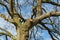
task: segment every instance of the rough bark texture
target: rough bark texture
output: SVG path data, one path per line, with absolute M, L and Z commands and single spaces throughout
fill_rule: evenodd
M 24 24 L 17 28 L 17 31 L 18 35 L 17 33 L 18 38 L 17 36 L 18 40 L 28 40 L 29 34 L 29 29 L 31 28 L 32 24 L 32 20 L 30 19 L 28 19 Z
M 17 39 L 15 40 L 28 40 L 28 31 L 23 30 L 25 29 L 18 28 L 17 31 Z
M 17 39 L 15 40 L 28 40 L 28 32 L 26 28 L 22 27 L 19 28 L 18 26 L 17 31 Z
M 37 9 L 36 9 L 38 13 L 36 18 L 32 19 L 26 19 L 26 20 L 22 18 L 24 17 L 21 17 L 21 14 L 20 16 L 16 10 L 14 4 L 15 6 L 14 1 L 15 0 L 10 0 L 9 2 L 10 4 L 10 8 L 12 9 L 8 9 L 8 7 L 4 4 L 0 2 L 1 5 L 5 6 L 8 12 L 11 17 L 11 19 L 5 17 L 5 15 L 0 15 L 0 17 L 1 17 L 10 22 L 14 24 L 16 27 L 17 36 L 16 37 L 12 37 L 13 35 L 8 32 L 5 30 L 3 30 L 7 33 L 0 33 L 1 34 L 2 34 L 6 35 L 10 37 L 14 40 L 28 40 L 29 34 L 29 29 L 31 29 L 34 25 L 41 24 L 42 25 L 40 22 L 44 19 L 45 19 L 52 16 L 60 16 L 60 12 L 52 12 L 44 14 L 42 14 L 42 8 L 41 7 L 42 3 L 51 3 L 49 4 L 60 6 L 60 4 L 54 3 L 56 2 L 52 2 L 49 0 L 50 1 L 46 0 L 36 0 L 37 4 Z M 21 20 L 25 20 L 22 25 Z M 46 30 L 50 31 L 51 30 L 45 27 L 46 29 Z M 3 29 L 0 28 L 2 31 Z M 43 26 L 44 26 L 44 25 L 43 24 Z
M 41 4 L 42 0 L 37 0 L 37 9 L 38 15 L 36 16 L 38 16 L 42 15 L 42 11 L 41 6 L 42 2 Z

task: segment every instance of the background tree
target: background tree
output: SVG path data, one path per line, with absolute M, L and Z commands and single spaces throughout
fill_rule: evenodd
M 1 35 L 6 35 L 6 39 L 8 40 L 7 38 L 8 35 L 10 38 L 12 38 L 12 40 L 28 40 L 28 39 L 31 40 L 32 37 L 32 33 L 34 37 L 34 40 L 40 40 L 36 38 L 36 34 L 37 34 L 39 28 L 42 29 L 40 30 L 41 31 L 41 30 L 47 30 L 52 40 L 57 40 L 58 39 L 59 40 L 59 37 L 60 37 L 60 32 L 59 29 L 60 29 L 59 24 L 60 23 L 60 17 L 59 17 L 60 16 L 60 12 L 58 12 L 59 11 L 59 9 L 57 10 L 57 7 L 59 7 L 60 5 L 58 2 L 59 2 L 59 0 L 0 0 L 0 4 L 4 9 L 6 9 L 7 12 L 8 12 L 8 16 L 6 14 L 4 15 L 4 14 L 0 14 L 0 17 L 5 19 L 3 19 L 15 25 L 15 28 L 16 28 L 16 33 L 17 33 L 16 37 L 12 34 L 9 31 L 5 30 L 6 29 L 0 28 L 1 30 L 3 30 L 4 32 L 0 32 Z M 30 9 L 30 15 L 31 17 L 28 18 L 27 17 L 26 18 L 23 16 L 24 11 L 27 11 L 25 8 L 28 6 L 29 6 Z M 55 12 L 54 10 L 49 12 L 49 9 L 48 8 L 51 6 L 52 7 L 51 5 L 53 5 L 54 8 L 56 6 Z M 45 5 L 52 4 L 45 8 L 44 9 Z M 34 30 L 34 27 L 36 28 L 36 30 Z M 29 29 L 31 33 L 29 33 Z M 34 12 L 33 10 L 35 10 Z M 28 15 L 25 13 L 26 15 Z M 34 8 L 36 8 L 34 9 Z M 31 15 L 31 14 L 33 14 Z M 34 17 L 34 16 L 36 16 Z M 48 10 L 47 10 L 48 9 Z M 32 12 L 31 11 L 32 11 Z M 36 32 L 35 32 L 36 31 Z M 58 36 L 57 35 L 58 35 Z M 41 38 L 41 37 L 40 38 Z

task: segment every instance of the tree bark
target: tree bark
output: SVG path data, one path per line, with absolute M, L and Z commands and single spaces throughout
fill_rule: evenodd
M 42 15 L 42 11 L 41 6 L 42 2 L 41 4 L 42 0 L 37 0 L 37 10 L 38 14 L 37 17 L 41 15 Z
M 19 28 L 18 26 L 17 31 L 17 39 L 15 40 L 28 40 L 28 30 L 27 30 L 23 28 Z

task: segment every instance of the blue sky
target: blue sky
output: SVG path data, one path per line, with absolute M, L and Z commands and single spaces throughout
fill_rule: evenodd
M 12 33 L 14 36 L 16 36 L 16 31 L 15 28 L 14 28 L 15 26 L 14 25 L 6 21 L 3 18 L 0 18 L 0 27 L 6 30 L 7 30 Z M 45 30 L 42 31 L 42 33 L 40 32 L 40 28 L 37 34 L 37 37 L 39 37 L 39 36 L 45 36 L 43 37 L 44 38 L 44 40 L 47 40 L 50 39 L 51 40 L 50 36 L 49 36 L 48 32 Z M 0 36 L 0 39 L 5 40 L 5 36 Z M 14 29 L 12 30 L 12 29 Z M 10 38 L 9 39 L 10 40 Z M 12 28 L 13 27 L 13 28 Z M 36 28 L 35 28 L 36 29 Z
M 8 31 L 15 36 L 16 36 L 16 32 L 15 27 L 14 25 L 6 21 L 2 18 L 0 18 L 0 27 Z M 5 36 L 0 36 L 0 39 L 5 40 Z
M 12 34 L 16 35 L 16 32 L 15 29 L 13 28 L 14 30 L 11 30 L 11 28 L 12 26 L 11 26 L 12 24 L 6 21 L 4 19 L 0 18 L 0 27 L 1 27 L 9 31 L 9 32 L 11 32 Z M 30 15 L 31 15 L 31 8 L 30 8 L 31 6 L 28 5 L 28 6 L 22 8 L 22 14 L 24 16 L 24 18 L 30 18 Z M 49 40 L 49 39 L 51 40 L 50 36 L 49 35 L 48 32 L 46 30 L 43 30 L 43 33 L 41 33 L 39 32 L 37 33 L 37 37 L 39 37 L 38 35 L 40 35 L 40 36 L 45 36 L 43 37 L 44 38 L 44 40 Z M 6 9 L 4 9 L 3 7 L 0 7 L 0 11 L 1 13 L 5 13 L 5 15 L 9 15 L 7 14 Z M 5 40 L 5 36 L 0 36 L 0 37 L 2 40 Z M 15 34 L 14 33 L 15 32 Z M 22 1 L 21 1 L 22 2 Z M 11 24 L 11 25 L 10 25 Z M 14 26 L 13 26 L 14 27 Z M 9 27 L 9 28 L 8 27 Z M 10 29 L 10 30 L 9 29 Z
M 3 28 L 9 31 L 10 32 L 15 36 L 16 34 L 15 26 L 12 23 L 10 23 L 4 20 L 3 18 L 0 18 L 0 27 Z M 22 15 L 24 18 L 30 18 L 31 17 L 31 6 L 30 5 L 27 6 L 22 8 Z M 44 38 L 44 40 L 51 40 L 51 39 L 48 33 L 47 30 L 42 30 L 42 33 L 40 32 L 40 28 L 37 34 L 36 34 L 37 38 L 39 38 L 39 36 L 42 36 Z M 42 7 L 44 7 L 46 9 L 47 12 L 50 12 L 53 11 L 54 9 L 53 9 L 54 8 L 53 5 L 50 4 L 45 4 Z M 3 13 L 3 14 L 8 15 L 7 11 L 6 11 L 6 9 L 3 8 L 2 6 L 0 6 L 0 13 Z M 0 38 L 1 40 L 5 40 L 5 36 L 0 36 Z M 21 0 L 21 3 L 23 3 L 23 0 Z M 50 26 L 50 25 L 47 25 L 47 26 Z M 9 38 L 9 40 L 12 40 Z M 14 29 L 12 30 L 12 29 Z M 44 6 L 45 6 L 45 7 Z M 49 8 L 48 7 L 49 7 Z M 12 28 L 13 27 L 13 28 Z M 35 29 L 36 30 L 36 29 Z M 34 40 L 34 39 L 33 39 Z M 39 40 L 40 40 L 40 39 Z

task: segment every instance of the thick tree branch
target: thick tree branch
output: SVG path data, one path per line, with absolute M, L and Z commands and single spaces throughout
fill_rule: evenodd
M 9 22 L 12 23 L 15 21 L 13 19 L 5 17 L 7 16 L 3 14 L 0 14 L 0 17 L 3 18 L 5 18 L 3 19 Z
M 37 14 L 38 12 L 37 16 L 38 16 L 42 15 L 42 10 L 41 6 L 42 0 L 37 0 Z
M 18 15 L 24 22 L 25 20 L 22 16 L 17 13 L 16 8 L 15 10 L 13 6 L 15 5 L 12 6 L 13 1 L 11 0 L 10 0 L 11 6 L 11 10 L 9 9 L 8 9 L 7 5 L 6 5 L 2 2 L 0 2 L 1 5 L 5 7 L 8 13 L 12 18 L 14 16 L 12 15 Z M 14 11 L 15 14 L 13 14 L 13 12 L 11 11 Z M 12 9 L 13 9 L 13 10 L 12 10 Z
M 33 18 L 33 25 L 36 25 L 37 24 L 42 20 L 52 16 L 60 16 L 60 12 L 55 12 L 51 11 L 53 12 L 46 13 L 40 16 L 35 18 L 34 20 Z
M 7 5 L 3 4 L 5 3 L 0 2 L 0 5 L 4 6 L 11 17 L 12 17 L 11 11 L 8 9 Z
M 14 17 L 16 15 L 20 18 L 25 22 L 25 19 L 20 15 L 18 13 L 15 7 L 15 1 L 14 0 L 10 0 L 10 4 L 11 10 L 13 16 L 11 17 Z
M 24 25 L 28 25 L 31 28 L 35 25 L 39 24 L 42 20 L 51 17 L 51 16 L 60 16 L 60 12 L 54 12 L 53 10 L 52 12 L 46 13 L 42 15 L 33 19 L 30 19 L 29 20 L 27 19 L 27 20 Z M 26 24 L 27 22 L 28 24 Z M 28 24 L 29 24 L 29 25 Z
M 53 5 L 60 6 L 60 4 L 56 3 L 57 2 L 47 1 L 42 1 L 42 3 L 48 3 Z
M 30 19 L 25 22 L 24 26 L 29 26 L 29 29 L 33 27 L 34 25 L 41 24 L 41 22 L 42 20 L 52 16 L 60 16 L 60 12 L 48 12 L 50 13 L 46 13 L 40 16 L 33 19 Z M 56 31 L 49 29 L 50 30 L 53 32 L 57 33 Z M 60 33 L 58 33 L 59 35 L 60 35 Z M 44 24 L 44 23 L 43 22 L 43 24 Z
M 5 32 L 0 32 L 0 34 L 9 36 L 10 37 L 13 39 L 15 39 L 15 38 L 11 33 L 4 29 L 0 27 L 0 30 L 3 30 Z

